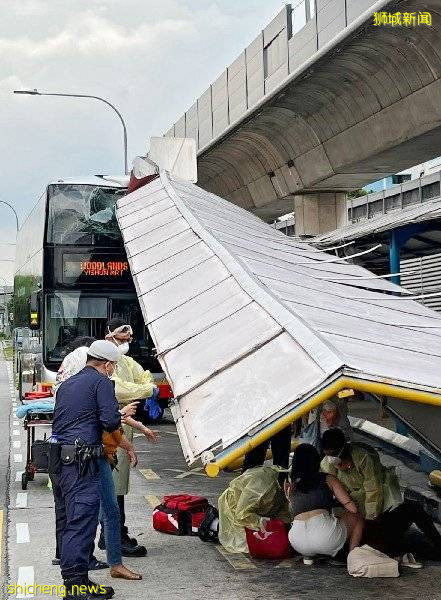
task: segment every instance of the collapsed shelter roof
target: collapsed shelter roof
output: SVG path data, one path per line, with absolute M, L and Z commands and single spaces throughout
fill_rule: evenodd
M 154 341 L 162 367 L 174 391 L 175 402 L 172 408 L 185 457 L 190 464 L 199 458 L 221 467 L 275 432 L 302 413 L 347 386 L 434 404 L 441 403 L 441 372 L 439 368 L 441 316 L 405 296 L 402 288 L 381 279 L 373 279 L 369 271 L 285 236 L 244 209 L 162 171 L 156 180 L 118 200 L 117 215 L 144 318 Z

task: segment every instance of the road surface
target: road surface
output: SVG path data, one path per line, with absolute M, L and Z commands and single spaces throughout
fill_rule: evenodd
M 174 426 L 167 424 L 157 427 L 161 441 L 154 446 L 138 435 L 135 440 L 140 460 L 138 467 L 132 471 L 132 488 L 127 500 L 127 518 L 130 532 L 149 548 L 147 558 L 127 559 L 127 565 L 143 573 L 142 582 L 127 582 L 111 579 L 107 570 L 93 573 L 92 578 L 101 583 L 114 585 L 116 597 L 126 600 L 145 598 L 152 600 L 253 600 L 264 599 L 317 600 L 321 598 L 328 600 L 378 600 L 380 595 L 389 600 L 441 600 L 440 564 L 430 563 L 421 571 L 408 571 L 398 579 L 382 580 L 354 579 L 342 568 L 321 565 L 307 567 L 297 560 L 278 562 L 253 561 L 244 555 L 228 555 L 218 546 L 201 542 L 198 538 L 169 536 L 157 533 L 152 528 L 152 509 L 166 493 L 188 492 L 206 496 L 214 503 L 232 476 L 223 473 L 218 479 L 209 479 L 198 470 L 187 471 Z M 51 564 L 55 549 L 53 502 L 46 475 L 37 475 L 26 491 L 22 492 L 20 480 L 26 452 L 25 438 L 21 423 L 14 416 L 15 393 L 12 383 L 11 363 L 0 360 L 0 388 L 1 418 L 0 455 L 2 530 L 2 571 L 4 598 L 15 597 L 15 583 L 61 585 L 59 568 Z M 39 593 L 34 598 L 47 598 L 49 594 Z M 104 559 L 104 553 L 97 549 L 97 557 Z M 17 587 L 17 597 L 25 597 Z M 8 593 L 7 584 L 14 593 Z

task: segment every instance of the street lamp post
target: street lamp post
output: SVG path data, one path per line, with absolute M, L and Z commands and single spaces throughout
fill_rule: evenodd
M 13 212 L 15 217 L 16 223 L 16 230 L 18 234 L 19 226 L 19 222 L 17 213 L 15 209 L 11 204 L 6 201 L 2 200 L 0 200 L 0 203 L 4 204 L 10 208 Z
M 2 325 L 4 329 L 3 333 L 10 334 L 10 322 L 8 310 L 9 301 L 7 287 L 9 287 L 4 277 L 0 275 L 0 278 L 3 282 L 4 286 L 3 287 L 3 293 L 0 292 L 0 297 L 1 295 L 3 301 L 1 305 L 3 308 L 3 321 Z
M 81 94 L 59 93 L 54 93 L 40 92 L 35 89 L 33 90 L 14 90 L 14 94 L 34 95 L 43 96 L 53 96 L 64 97 L 85 98 L 94 99 L 104 103 L 111 107 L 117 115 L 122 125 L 123 129 L 124 160 L 124 173 L 128 174 L 127 144 L 127 132 L 126 125 L 122 116 L 118 109 L 106 99 L 93 95 Z

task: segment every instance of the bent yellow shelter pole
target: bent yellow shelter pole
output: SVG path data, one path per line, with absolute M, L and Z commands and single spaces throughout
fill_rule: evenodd
M 387 396 L 420 403 L 441 406 L 441 389 L 439 394 L 399 387 L 387 382 L 376 382 L 347 377 L 341 377 L 295 409 L 267 427 L 248 440 L 241 440 L 230 449 L 218 455 L 215 459 L 204 467 L 208 476 L 216 477 L 220 470 L 269 439 L 274 435 L 335 395 L 344 388 L 351 388 L 360 391 L 382 396 Z

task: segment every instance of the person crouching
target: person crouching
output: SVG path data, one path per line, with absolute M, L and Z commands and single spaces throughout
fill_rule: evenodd
M 318 555 L 326 555 L 335 557 L 348 541 L 349 551 L 360 545 L 363 532 L 363 519 L 343 486 L 336 477 L 320 472 L 320 457 L 318 452 L 311 444 L 300 444 L 295 451 L 289 481 L 285 483 L 285 490 L 294 519 L 289 534 L 289 540 L 293 548 L 299 553 L 303 555 L 305 564 L 311 564 L 311 557 Z M 346 510 L 341 517 L 333 517 L 334 496 Z

